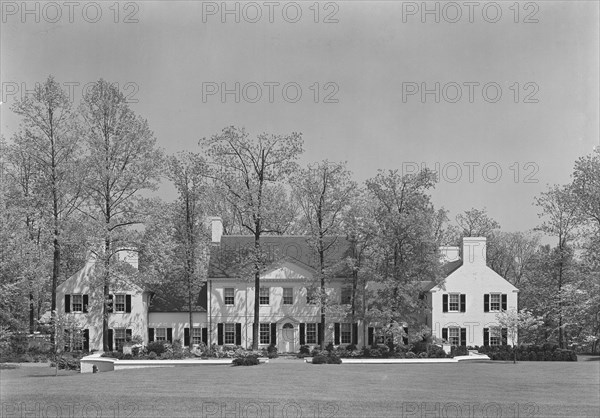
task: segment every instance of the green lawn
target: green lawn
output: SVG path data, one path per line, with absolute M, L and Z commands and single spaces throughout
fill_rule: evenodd
M 144 369 L 94 374 L 80 374 L 62 371 L 59 377 L 53 377 L 54 370 L 47 367 L 23 366 L 17 369 L 1 370 L 1 387 L 2 417 L 19 416 L 57 416 L 150 417 L 154 416 L 275 417 L 354 417 L 488 416 L 517 417 L 600 417 L 599 385 L 600 361 L 558 362 L 524 362 L 514 365 L 508 362 L 442 364 L 422 365 L 313 365 L 295 361 L 274 362 L 269 364 L 250 367 L 221 366 Z

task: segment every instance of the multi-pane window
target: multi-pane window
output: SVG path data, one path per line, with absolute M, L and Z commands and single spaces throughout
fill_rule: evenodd
M 460 295 L 458 294 L 449 294 L 449 299 L 448 310 L 451 312 L 458 312 L 460 308 Z
M 200 344 L 202 341 L 202 329 L 200 328 L 193 328 L 192 333 L 192 344 Z
M 261 287 L 259 292 L 259 304 L 262 305 L 269 305 L 269 298 L 270 288 L 268 287 Z
M 270 342 L 270 324 L 268 323 L 260 323 L 260 344 L 269 344 Z
M 235 344 L 235 324 L 233 323 L 225 323 L 224 326 L 224 343 L 227 344 Z
M 309 304 L 316 304 L 315 290 L 307 288 L 306 291 L 306 303 Z
M 79 350 L 83 350 L 84 344 L 84 336 L 82 330 L 76 330 L 73 336 L 72 345 L 72 349 L 77 351 Z
M 492 346 L 498 346 L 502 344 L 502 340 L 501 329 L 498 327 L 494 327 L 489 329 L 489 345 Z
M 235 288 L 225 288 L 224 291 L 224 299 L 225 305 L 234 305 Z
M 344 286 L 341 290 L 341 304 L 351 304 L 352 294 L 352 288 L 348 286 Z
M 490 311 L 500 311 L 501 303 L 501 294 L 490 294 Z
M 84 349 L 84 334 L 82 330 L 78 329 L 64 329 L 65 343 L 65 351 L 80 351 Z
M 114 330 L 114 334 L 115 344 L 116 350 L 120 350 L 125 342 L 126 336 L 126 329 L 124 328 L 117 328 Z
M 315 323 L 307 323 L 306 326 L 306 343 L 309 344 L 316 344 L 317 342 L 317 324 Z
M 71 296 L 72 300 L 72 307 L 71 311 L 74 312 L 83 312 L 83 295 L 79 294 L 74 294 Z
M 348 323 L 342 323 L 340 324 L 341 332 L 341 344 L 350 344 L 352 341 L 352 324 Z
M 166 328 L 156 328 L 155 331 L 155 340 L 158 341 L 166 341 L 167 339 L 167 333 Z
M 118 294 L 116 295 L 115 296 L 115 312 L 125 312 L 126 308 L 126 304 L 125 300 L 126 298 L 124 294 Z
M 460 344 L 460 328 L 456 327 L 450 327 L 452 328 L 448 328 L 448 341 L 450 345 L 455 346 L 459 346 Z
M 374 330 L 374 342 L 378 344 L 381 344 L 385 343 L 385 336 L 382 328 L 380 327 L 375 327 Z
M 292 305 L 293 303 L 293 288 L 283 288 L 283 304 L 286 305 Z

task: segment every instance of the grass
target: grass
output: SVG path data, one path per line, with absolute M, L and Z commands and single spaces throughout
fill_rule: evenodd
M 250 367 L 217 366 L 141 369 L 94 374 L 61 371 L 59 377 L 53 377 L 54 370 L 48 367 L 24 367 L 2 370 L 1 381 L 2 416 L 97 416 L 141 417 L 164 416 L 265 417 L 293 416 L 313 417 L 470 416 L 475 417 L 488 416 L 520 417 L 600 417 L 600 361 L 562 362 L 498 362 L 466 364 L 396 365 L 313 365 L 291 360 L 272 360 L 270 364 Z

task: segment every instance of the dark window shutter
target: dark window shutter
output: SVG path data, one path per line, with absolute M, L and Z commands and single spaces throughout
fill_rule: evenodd
M 503 310 L 507 310 L 507 294 L 502 294 L 501 297 L 501 309 Z
M 70 299 L 70 295 L 69 294 L 65 294 L 65 313 L 70 313 L 71 311 Z
M 299 330 L 300 345 L 304 345 L 306 344 L 305 337 L 305 323 L 300 323 Z
M 277 324 L 275 323 L 271 323 L 271 339 L 270 343 L 272 344 L 276 344 L 277 342 Z
M 461 294 L 460 297 L 460 312 L 466 312 L 466 294 Z
M 240 344 L 241 346 L 241 323 L 236 323 L 235 328 L 235 334 L 236 332 L 235 339 L 235 344 L 239 346 Z
M 88 305 L 89 301 L 88 296 L 89 295 L 85 294 L 83 296 L 83 313 L 88 313 Z
M 223 340 L 224 334 L 224 327 L 223 323 L 218 323 L 217 326 L 218 335 L 217 336 L 217 341 L 218 345 L 223 345 L 224 338 Z
M 368 327 L 368 345 L 371 346 L 373 345 L 374 339 L 374 328 L 372 327 Z
M 109 299 L 107 307 L 107 312 L 111 313 L 114 311 L 114 307 L 113 294 L 109 294 Z
M 83 347 L 84 351 L 89 351 L 89 329 L 84 329 L 83 332 Z
M 130 313 L 131 311 L 131 295 L 127 294 L 129 295 L 126 295 L 126 313 Z
M 317 324 L 318 332 L 318 344 L 321 344 L 323 340 L 323 328 L 321 323 L 319 323 Z
M 448 340 L 448 328 L 442 328 L 442 339 L 446 340 L 447 342 Z
M 501 331 L 502 341 L 502 345 L 507 345 L 507 328 L 502 328 Z
M 126 341 L 131 341 L 132 339 L 132 329 L 126 329 Z
M 489 346 L 489 328 L 484 328 L 483 331 L 483 338 L 484 346 Z
M 190 342 L 190 329 L 189 327 L 185 327 L 184 330 L 184 346 L 189 346 Z
M 444 294 L 443 297 L 443 312 L 448 312 L 448 294 Z
M 463 346 L 467 345 L 466 330 L 466 328 L 461 328 L 460 331 L 460 345 Z
M 208 331 L 207 327 L 203 327 L 202 330 L 202 340 L 207 346 L 208 344 Z
M 113 351 L 113 329 L 108 329 L 108 333 L 107 337 L 108 341 L 108 345 L 109 351 Z
M 334 326 L 334 345 L 339 345 L 340 343 L 340 323 L 335 323 Z
M 352 344 L 357 345 L 358 343 L 358 323 L 353 323 L 352 328 Z
M 484 294 L 484 312 L 489 312 L 489 294 Z
M 148 342 L 153 342 L 154 340 L 154 328 L 148 328 Z
M 171 343 L 173 342 L 173 328 L 167 328 L 167 341 Z
M 409 342 L 408 337 L 408 327 L 403 327 L 403 330 L 406 335 L 403 338 L 403 343 L 404 345 L 408 345 Z

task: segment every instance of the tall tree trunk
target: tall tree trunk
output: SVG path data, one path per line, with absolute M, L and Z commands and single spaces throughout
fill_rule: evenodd
M 35 313 L 34 300 L 34 296 L 32 292 L 30 292 L 29 295 L 29 330 L 30 334 L 33 334 L 35 330 L 35 319 L 34 315 Z
M 252 337 L 252 349 L 257 351 L 259 340 L 259 332 L 260 310 L 260 259 L 259 261 L 260 253 L 260 225 L 257 221 L 255 231 L 255 281 L 255 288 L 254 295 L 255 299 L 254 308 L 254 317 Z
M 320 322 L 321 332 L 321 342 L 320 344 L 322 350 L 325 346 L 325 324 L 326 320 L 325 309 L 326 298 L 325 279 L 324 255 L 323 238 L 320 233 L 319 240 L 319 252 L 320 274 L 320 279 L 321 299 L 320 308 L 321 318 Z M 321 230 L 321 224 L 320 227 Z
M 105 240 L 105 253 L 104 268 L 105 268 L 103 284 L 103 295 L 104 299 L 103 308 L 102 337 L 103 341 L 103 351 L 105 352 L 109 351 L 108 330 L 109 306 L 110 301 L 109 297 L 110 295 L 109 291 L 110 271 L 110 257 L 111 243 L 110 238 L 107 237 Z

